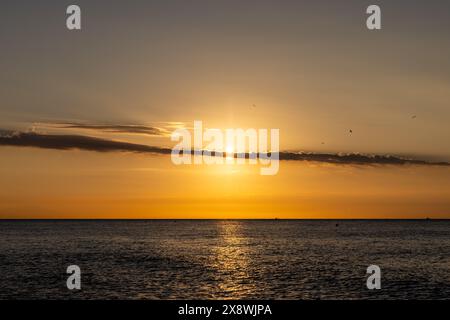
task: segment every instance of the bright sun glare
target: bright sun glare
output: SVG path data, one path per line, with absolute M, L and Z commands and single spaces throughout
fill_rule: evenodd
M 232 145 L 227 145 L 225 150 L 227 154 L 235 153 L 234 152 L 234 146 Z

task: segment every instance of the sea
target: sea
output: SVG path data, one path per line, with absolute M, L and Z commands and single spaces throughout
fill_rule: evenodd
M 283 220 L 274 220 L 0 220 L 0 299 L 247 299 L 326 300 L 373 299 L 450 299 L 450 220 Z M 66 271 L 71 265 L 79 266 L 81 290 L 69 290 L 67 280 L 72 274 Z M 367 285 L 371 275 L 367 270 L 370 265 L 378 265 L 380 272 L 380 289 L 369 289 Z

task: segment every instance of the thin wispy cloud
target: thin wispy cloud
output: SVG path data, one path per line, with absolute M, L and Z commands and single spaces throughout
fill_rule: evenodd
M 58 129 L 62 129 L 87 130 L 100 132 L 105 133 L 135 134 L 141 135 L 154 136 L 166 136 L 170 134 L 170 128 L 174 125 L 171 123 L 163 123 L 159 126 L 146 125 L 142 124 L 122 124 L 100 123 L 71 122 L 70 122 L 44 122 L 40 123 L 34 123 L 33 126 L 38 128 L 47 129 L 45 128 Z
M 65 150 L 81 150 L 99 152 L 127 152 L 147 154 L 170 154 L 173 149 L 156 146 L 152 146 L 121 141 L 112 140 L 80 135 L 65 135 L 45 134 L 33 132 L 18 132 L 3 130 L 0 129 L 0 146 L 29 147 L 48 149 Z M 450 162 L 435 162 L 421 159 L 403 158 L 398 156 L 373 154 L 339 153 L 286 152 L 279 152 L 279 159 L 286 161 L 304 161 L 335 164 L 374 165 L 417 165 L 440 166 L 450 166 Z M 247 152 L 244 156 L 247 158 L 250 156 Z M 191 150 L 192 154 L 199 152 Z M 217 153 L 212 156 L 219 156 Z
M 159 128 L 142 125 L 109 125 L 93 124 L 71 123 L 66 124 L 62 124 L 59 128 L 74 129 L 84 129 L 101 131 L 115 133 L 143 134 L 146 135 L 163 135 L 164 132 Z

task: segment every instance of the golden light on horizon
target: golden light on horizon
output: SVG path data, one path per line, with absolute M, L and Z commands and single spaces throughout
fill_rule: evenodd
M 227 144 L 226 148 L 225 149 L 225 150 L 227 154 L 227 156 L 231 156 L 230 157 L 234 155 L 235 149 L 233 144 Z
M 33 149 L 18 149 L 13 153 L 0 151 L 3 166 L 0 170 L 2 176 L 0 192 L 0 218 L 9 218 L 163 218 L 167 219 L 180 218 L 232 219 L 241 218 L 419 218 L 426 216 L 442 219 L 450 214 L 450 173 L 447 167 L 396 166 L 377 166 L 327 165 L 314 163 L 285 161 L 281 163 L 279 173 L 274 176 L 260 176 L 259 165 L 236 164 L 176 166 L 171 163 L 170 156 L 157 156 L 97 153 L 70 151 L 63 152 Z M 17 163 L 23 165 L 27 170 L 7 170 Z

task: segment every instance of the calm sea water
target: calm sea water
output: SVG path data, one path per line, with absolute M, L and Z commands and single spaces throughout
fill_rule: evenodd
M 450 299 L 450 221 L 306 221 L 302 220 L 244 221 L 240 220 L 164 221 L 147 220 L 143 221 L 0 221 L 0 299 L 14 298 L 85 299 L 402 299 Z M 82 273 L 82 291 L 69 291 L 66 287 L 66 267 L 72 264 L 80 266 Z M 382 272 L 382 290 L 369 291 L 366 287 L 366 267 L 372 264 L 380 265 Z

